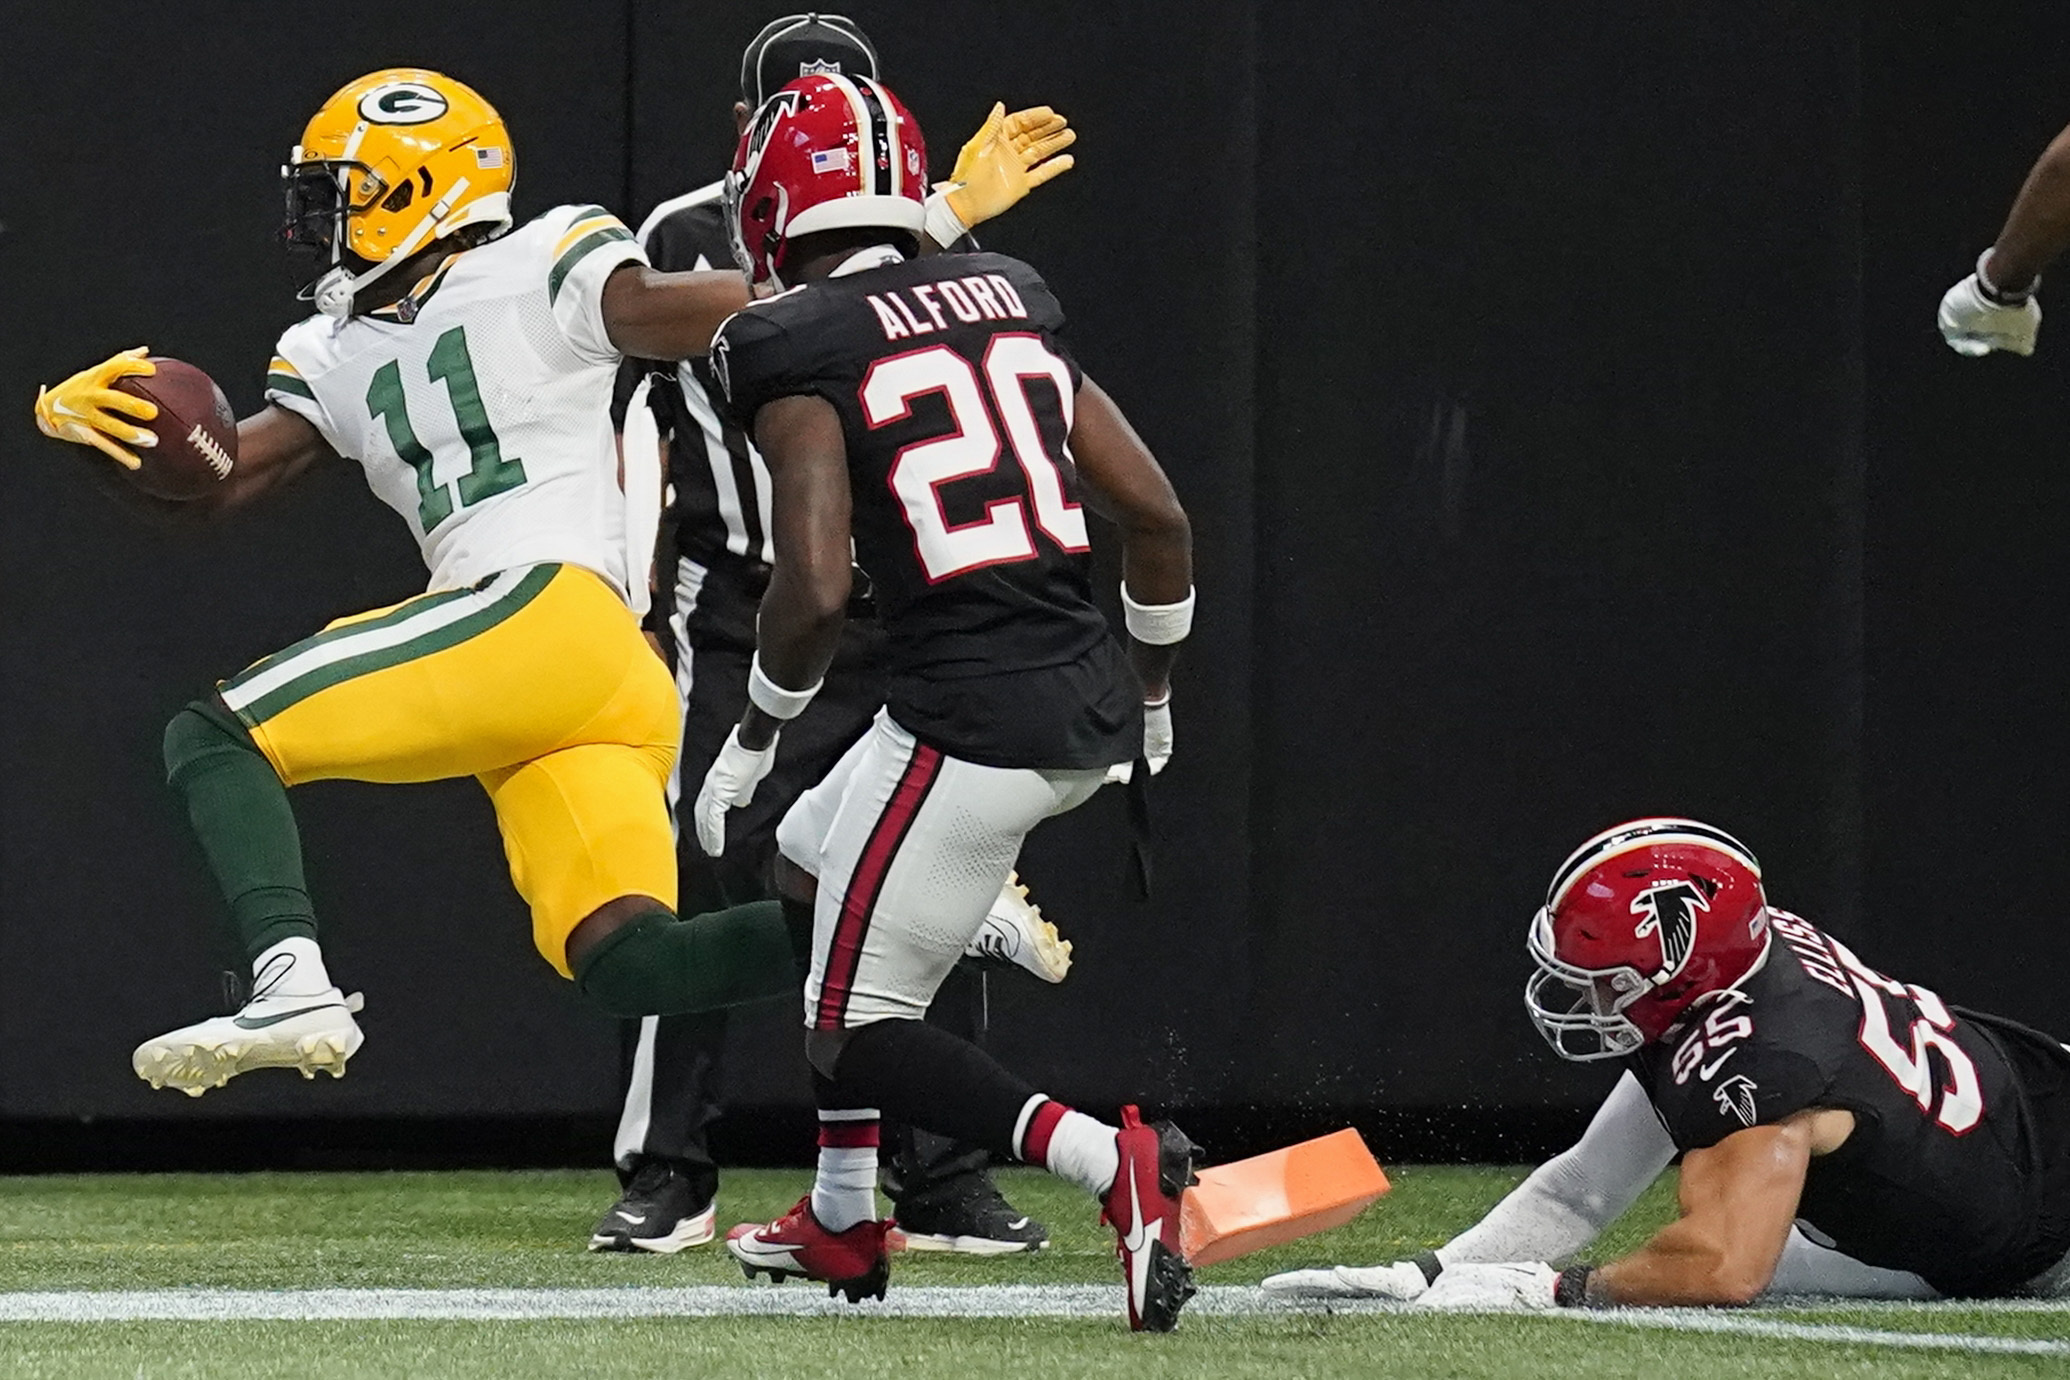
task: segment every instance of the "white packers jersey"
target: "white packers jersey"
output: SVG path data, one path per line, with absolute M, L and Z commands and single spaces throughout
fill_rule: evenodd
M 336 451 L 361 463 L 373 492 L 412 524 L 435 591 L 468 587 L 510 568 L 558 561 L 589 568 L 626 595 L 632 590 L 625 496 L 620 480 L 609 405 L 620 358 L 607 337 L 600 308 L 603 285 L 614 268 L 646 257 L 618 219 L 597 206 L 557 208 L 489 243 L 454 255 L 396 304 L 342 321 L 317 315 L 294 326 L 281 338 L 267 377 L 266 399 L 312 422 Z

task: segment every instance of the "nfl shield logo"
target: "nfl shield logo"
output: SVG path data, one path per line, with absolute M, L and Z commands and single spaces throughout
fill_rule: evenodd
M 843 71 L 839 60 L 814 60 L 801 61 L 799 68 L 799 77 L 815 75 L 839 75 Z

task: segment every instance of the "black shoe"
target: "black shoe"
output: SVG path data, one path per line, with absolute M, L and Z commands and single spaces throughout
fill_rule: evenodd
M 1050 1244 L 1047 1226 L 1017 1211 L 1001 1194 L 987 1173 L 967 1174 L 897 1202 L 894 1210 L 897 1224 L 910 1250 L 951 1252 L 985 1256 L 1038 1251 Z
M 590 1239 L 588 1250 L 630 1252 L 635 1250 L 667 1254 L 710 1242 L 715 1235 L 715 1198 L 688 1175 L 666 1160 L 647 1160 L 634 1172 L 617 1204 L 601 1218 Z

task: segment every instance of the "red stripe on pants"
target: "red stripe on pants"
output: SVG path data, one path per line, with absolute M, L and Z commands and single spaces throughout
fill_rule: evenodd
M 818 1029 L 840 1029 L 872 916 L 895 856 L 940 770 L 942 755 L 937 749 L 918 743 L 878 822 L 872 830 L 844 896 L 832 941 L 814 1021 Z

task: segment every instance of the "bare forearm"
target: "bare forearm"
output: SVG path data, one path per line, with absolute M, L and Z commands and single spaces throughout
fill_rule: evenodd
M 611 344 L 624 354 L 642 359 L 674 360 L 705 355 L 720 324 L 751 301 L 744 278 L 737 272 L 718 271 L 663 273 L 641 264 L 628 264 L 618 269 L 605 284 L 603 303 L 605 325 Z
M 336 455 L 311 423 L 277 406 L 270 405 L 238 422 L 237 458 L 229 477 L 202 497 L 186 500 L 169 500 L 147 494 L 111 465 L 96 464 L 92 471 L 95 484 L 117 502 L 160 526 L 194 525 L 243 507 L 292 481 L 320 460 Z
M 2033 166 L 1993 247 L 1986 267 L 1991 283 L 2001 291 L 2017 292 L 2026 288 L 2070 243 L 2070 130 L 2066 130 L 2051 143 Z
M 1773 1261 L 1762 1262 L 1741 1252 L 1737 1257 L 1710 1232 L 1694 1228 L 1686 1221 L 1669 1225 L 1637 1252 L 1596 1269 L 1587 1282 L 1590 1303 L 1638 1306 L 1703 1306 L 1744 1304 L 1765 1289 L 1773 1273 Z
M 845 619 L 845 606 L 834 599 L 831 587 L 815 592 L 799 588 L 806 581 L 787 577 L 780 568 L 762 602 L 758 623 L 757 656 L 764 674 L 783 689 L 801 691 L 819 685 L 836 653 Z M 765 747 L 778 733 L 783 722 L 750 703 L 741 720 L 740 733 L 742 744 L 755 748 Z

